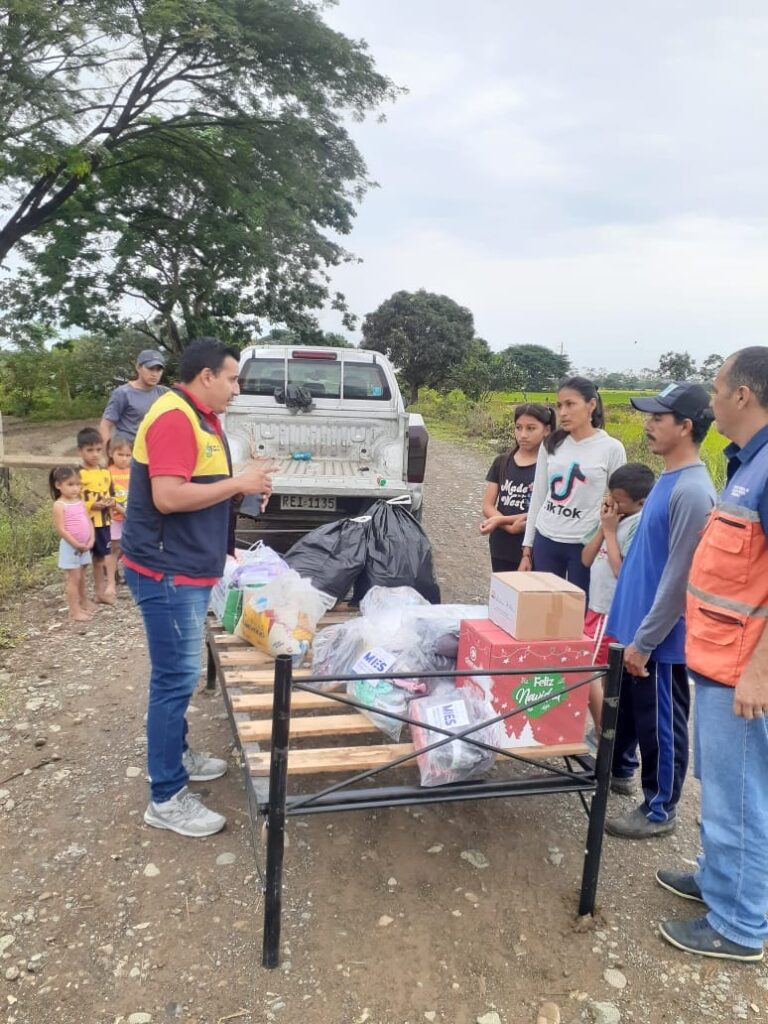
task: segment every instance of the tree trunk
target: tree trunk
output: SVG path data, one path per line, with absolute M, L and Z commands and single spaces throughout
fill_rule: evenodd
M 181 355 L 183 347 L 181 336 L 177 325 L 172 315 L 168 314 L 165 318 L 165 324 L 168 338 L 171 350 L 177 355 Z
M 419 388 L 419 383 L 409 382 L 409 405 L 412 405 L 418 402 Z

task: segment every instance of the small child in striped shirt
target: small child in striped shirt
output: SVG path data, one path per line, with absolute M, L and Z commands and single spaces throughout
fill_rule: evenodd
M 121 543 L 122 531 L 127 509 L 129 484 L 132 455 L 132 441 L 124 435 L 115 434 L 109 444 L 109 467 L 114 505 L 111 511 L 110 533 L 112 550 L 106 561 L 108 587 L 114 588 L 119 562 L 122 556 Z

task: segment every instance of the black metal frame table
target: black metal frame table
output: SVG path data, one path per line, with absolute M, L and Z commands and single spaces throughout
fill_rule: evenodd
M 608 665 L 536 668 L 536 674 L 548 672 L 585 677 L 566 687 L 567 692 L 587 685 L 596 678 L 605 677 L 603 723 L 596 759 L 588 755 L 585 744 L 546 747 L 538 751 L 496 747 L 473 737 L 474 733 L 519 714 L 552 698 L 546 696 L 462 729 L 452 730 L 422 724 L 409 717 L 375 707 L 375 714 L 406 724 L 419 725 L 441 738 L 418 748 L 402 743 L 374 747 L 344 748 L 339 753 L 354 756 L 354 750 L 381 752 L 380 762 L 357 772 L 348 765 L 334 764 L 334 774 L 352 771 L 352 775 L 310 793 L 289 793 L 288 787 L 293 695 L 315 695 L 296 698 L 317 709 L 316 701 L 337 703 L 346 711 L 373 710 L 345 693 L 321 689 L 325 684 L 358 679 L 358 675 L 326 677 L 295 673 L 290 656 L 279 656 L 274 664 L 273 697 L 261 698 L 261 707 L 271 702 L 270 754 L 253 753 L 248 724 L 227 684 L 226 669 L 221 662 L 216 631 L 209 629 L 206 636 L 208 653 L 207 688 L 213 688 L 217 677 L 239 751 L 253 832 L 259 814 L 266 820 L 266 867 L 262 876 L 265 899 L 262 961 L 264 968 L 278 967 L 282 904 L 282 883 L 286 819 L 296 815 L 518 796 L 577 793 L 589 817 L 578 912 L 581 916 L 594 913 L 623 665 L 623 647 L 610 644 Z M 384 772 L 413 761 L 420 754 L 457 740 L 493 753 L 501 760 L 538 768 L 538 773 L 519 777 L 481 779 L 426 788 L 416 785 L 363 786 Z M 488 671 L 421 672 L 420 677 L 466 677 L 490 675 Z M 493 671 L 493 677 L 531 675 L 531 667 Z M 390 680 L 412 677 L 412 673 L 390 673 L 369 678 Z M 565 768 L 541 761 L 541 757 L 563 759 Z M 361 717 L 357 714 L 343 719 L 351 723 Z M 593 794 L 588 806 L 586 794 Z M 254 774 L 255 764 L 262 774 Z

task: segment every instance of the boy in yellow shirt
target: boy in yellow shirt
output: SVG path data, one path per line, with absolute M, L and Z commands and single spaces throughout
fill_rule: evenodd
M 77 444 L 82 464 L 79 471 L 83 498 L 88 515 L 94 527 L 94 544 L 92 550 L 92 564 L 96 601 L 105 604 L 114 604 L 116 600 L 114 585 L 109 585 L 107 574 L 107 559 L 112 553 L 110 535 L 111 509 L 115 503 L 111 491 L 110 471 L 102 466 L 103 454 L 103 443 L 99 432 L 93 428 L 85 428 L 77 434 Z

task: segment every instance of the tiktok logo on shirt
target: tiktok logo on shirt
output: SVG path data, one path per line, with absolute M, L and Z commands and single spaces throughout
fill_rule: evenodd
M 582 510 L 562 507 L 569 501 L 578 482 L 586 482 L 586 477 L 578 463 L 572 462 L 566 475 L 557 474 L 550 477 L 549 486 L 549 500 L 546 504 L 546 510 L 568 518 L 578 519 L 582 517 Z

